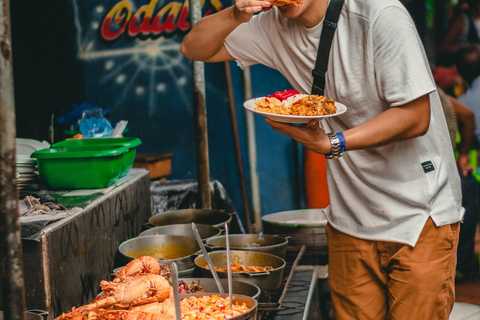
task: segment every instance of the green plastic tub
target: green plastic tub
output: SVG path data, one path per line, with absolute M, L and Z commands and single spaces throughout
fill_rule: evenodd
M 95 189 L 108 187 L 114 183 L 119 178 L 123 168 L 123 155 L 129 150 L 123 146 L 79 146 L 74 148 L 56 147 L 35 151 L 30 157 L 36 158 L 39 174 L 50 189 Z
M 69 148 L 81 146 L 116 146 L 120 145 L 125 146 L 128 150 L 123 156 L 123 167 L 120 176 L 121 177 L 125 176 L 132 167 L 133 166 L 136 154 L 136 147 L 142 143 L 139 138 L 131 137 L 123 137 L 121 138 L 96 138 L 74 139 L 66 140 L 53 144 L 52 147 L 64 147 Z

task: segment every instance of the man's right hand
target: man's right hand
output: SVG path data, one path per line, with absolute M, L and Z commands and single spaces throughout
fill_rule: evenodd
M 269 1 L 249 0 L 237 0 L 234 7 L 233 14 L 233 18 L 237 21 L 241 23 L 248 22 L 254 14 L 272 6 Z

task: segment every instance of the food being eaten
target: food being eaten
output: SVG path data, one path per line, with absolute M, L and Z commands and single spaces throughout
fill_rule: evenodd
M 337 108 L 333 99 L 327 99 L 326 97 L 317 95 L 311 95 L 295 94 L 283 100 L 277 99 L 275 95 L 265 97 L 255 103 L 255 110 L 268 113 L 283 115 L 306 116 L 319 116 L 331 114 L 335 114 L 337 112 Z
M 298 7 L 301 5 L 303 5 L 303 2 L 298 0 L 274 0 L 269 2 L 272 4 L 270 5 L 275 6 L 283 6 L 292 4 Z

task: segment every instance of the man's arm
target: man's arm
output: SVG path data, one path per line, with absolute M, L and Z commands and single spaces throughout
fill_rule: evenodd
M 411 139 L 423 135 L 427 132 L 430 121 L 430 111 L 429 96 L 425 95 L 400 107 L 393 107 L 361 125 L 347 130 L 343 132 L 346 144 L 346 151 L 373 148 L 404 140 Z M 306 127 L 280 123 L 267 119 L 267 121 L 275 130 L 288 135 L 306 147 L 318 153 L 325 154 L 331 153 L 331 147 L 330 142 L 323 129 L 321 129 L 315 121 L 311 121 Z
M 226 37 L 237 27 L 241 24 L 250 20 L 254 13 L 261 11 L 263 7 L 270 7 L 269 1 L 247 0 L 237 0 L 234 6 L 230 7 L 210 16 L 207 16 L 199 20 L 188 34 L 183 39 L 180 50 L 188 58 L 192 60 L 207 62 L 219 62 L 232 60 L 234 59 L 225 48 L 223 44 Z

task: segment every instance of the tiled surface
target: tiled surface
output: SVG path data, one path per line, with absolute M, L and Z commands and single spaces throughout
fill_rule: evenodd
M 480 275 L 478 275 L 473 279 L 456 285 L 456 302 L 462 302 L 480 305 Z
M 474 278 L 470 280 L 456 285 L 456 302 L 462 302 L 480 305 L 480 272 Z M 480 242 L 477 231 L 476 246 L 475 250 L 478 260 L 478 245 Z

